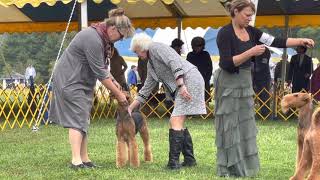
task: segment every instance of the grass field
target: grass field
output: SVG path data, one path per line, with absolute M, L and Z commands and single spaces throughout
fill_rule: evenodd
M 68 168 L 68 164 L 70 160 L 70 152 L 67 134 L 67 130 L 53 125 L 41 128 L 39 132 L 33 132 L 29 129 L 25 128 L 21 129 L 5 130 L 0 133 L 0 179 L 131 179 L 201 179 L 227 179 L 225 178 L 217 178 L 215 170 L 215 156 L 216 150 L 214 144 L 213 121 L 196 119 L 188 120 L 187 125 L 193 137 L 195 153 L 198 163 L 197 167 L 186 168 L 176 171 L 172 171 L 165 169 L 168 157 L 168 125 L 166 120 L 150 119 L 149 123 L 154 162 L 149 165 L 141 161 L 141 167 L 137 169 L 126 167 L 118 170 L 115 166 L 115 144 L 116 140 L 115 131 L 115 122 L 109 119 L 96 121 L 91 124 L 89 138 L 89 149 L 91 160 L 92 160 L 103 167 L 96 169 L 75 171 Z M 294 173 L 296 150 L 296 122 L 291 120 L 291 122 L 271 121 L 257 121 L 259 132 L 258 141 L 261 165 L 260 173 L 256 177 L 247 179 L 276 180 L 282 180 L 287 179 Z M 142 161 L 142 142 L 139 137 L 140 158 Z

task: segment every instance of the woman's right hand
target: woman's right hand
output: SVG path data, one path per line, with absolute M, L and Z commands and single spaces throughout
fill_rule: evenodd
M 116 97 L 117 101 L 122 103 L 126 102 L 128 104 L 126 97 L 124 93 L 120 92 Z
M 264 44 L 260 44 L 262 45 L 257 45 L 253 47 L 250 49 L 249 50 L 251 55 L 254 56 L 258 56 L 264 53 L 266 48 Z

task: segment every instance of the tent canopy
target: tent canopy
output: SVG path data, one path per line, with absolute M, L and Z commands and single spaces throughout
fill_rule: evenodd
M 182 19 L 183 28 L 190 27 L 194 28 L 199 27 L 211 27 L 216 28 L 226 24 L 231 21 L 219 0 L 129 0 L 88 0 L 88 13 L 89 21 L 102 21 L 106 16 L 108 10 L 117 7 L 122 7 L 126 10 L 126 14 L 131 18 L 135 26 L 144 29 L 148 27 L 154 29 L 158 27 L 162 28 L 169 27 L 173 28 L 177 26 L 177 20 Z M 70 0 L 64 0 L 60 1 L 54 0 L 0 0 L 0 32 L 49 32 L 62 31 L 65 29 L 66 23 L 71 12 L 72 4 Z M 320 2 L 317 0 L 259 0 L 258 7 L 258 15 L 256 19 L 256 26 L 264 26 L 268 27 L 285 25 L 285 15 L 289 15 L 289 26 L 320 26 Z M 77 30 L 78 26 L 77 22 L 78 14 L 74 13 L 70 30 Z

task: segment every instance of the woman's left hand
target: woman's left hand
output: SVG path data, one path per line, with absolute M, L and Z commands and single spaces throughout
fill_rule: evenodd
M 186 86 L 184 85 L 182 85 L 179 89 L 179 91 L 180 95 L 188 101 L 190 101 L 192 98 L 188 91 Z
M 302 45 L 309 48 L 313 48 L 315 43 L 314 42 L 312 39 L 306 38 L 302 38 L 301 41 Z

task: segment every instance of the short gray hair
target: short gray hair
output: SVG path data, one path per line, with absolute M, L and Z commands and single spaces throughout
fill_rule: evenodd
M 151 37 L 149 36 L 145 33 L 136 33 L 138 34 L 134 35 L 131 41 L 130 49 L 133 51 L 135 51 L 138 47 L 141 51 L 145 51 L 149 50 L 149 47 L 152 42 L 153 42 Z

